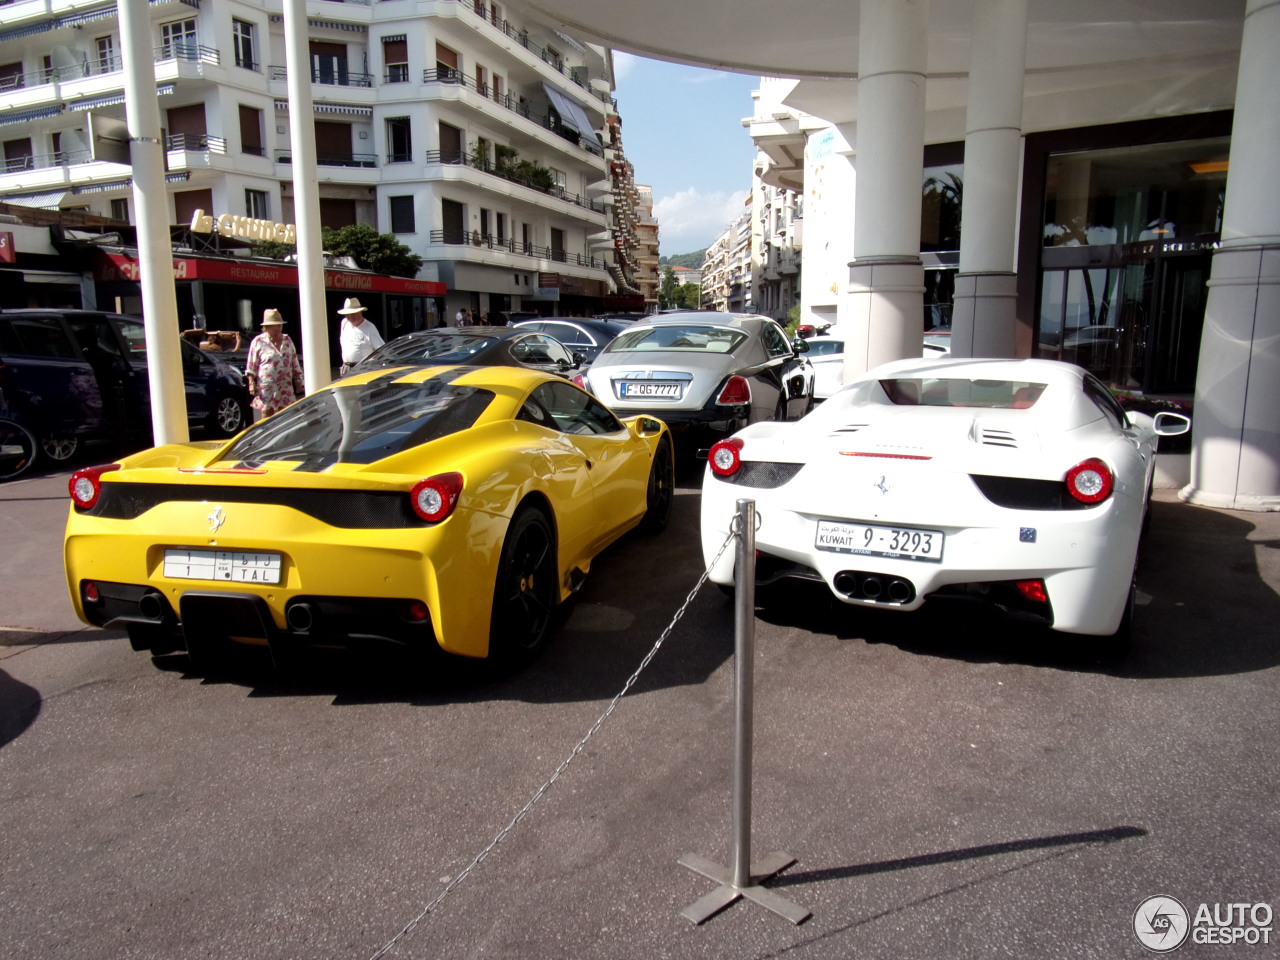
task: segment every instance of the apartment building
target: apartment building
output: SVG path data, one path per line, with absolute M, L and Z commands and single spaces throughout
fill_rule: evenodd
M 754 312 L 756 308 L 752 296 L 751 244 L 752 216 L 748 197 L 748 209 L 738 216 L 708 247 L 702 269 L 702 300 L 704 308 L 724 312 Z
M 636 279 L 644 300 L 643 311 L 646 315 L 658 311 L 658 291 L 660 284 L 659 257 L 659 224 L 653 213 L 653 196 L 652 187 L 648 185 L 637 185 L 639 200 L 637 211 L 638 270 Z
M 803 208 L 802 195 L 786 187 L 766 182 L 762 175 L 767 166 L 759 158 L 753 172 L 751 202 L 751 249 L 750 264 L 755 311 L 786 323 L 789 310 L 800 303 L 801 250 L 803 245 Z
M 556 31 L 519 4 L 474 0 L 310 0 L 307 24 L 322 225 L 368 224 L 397 238 L 425 260 L 417 276 L 380 291 L 372 282 L 337 278 L 329 294 L 382 296 L 385 315 L 396 315 L 398 329 L 434 324 L 467 306 L 477 313 L 590 311 L 620 293 L 641 302 L 635 279 L 635 191 L 613 169 L 625 161 L 620 142 L 607 135 L 615 118 L 611 51 Z M 284 225 L 294 222 L 294 189 L 282 0 L 153 0 L 148 5 L 167 165 L 166 183 L 177 258 L 244 258 L 248 244 L 222 243 L 215 250 L 187 229 L 196 211 Z M 94 265 L 100 293 L 136 310 L 127 242 L 134 209 L 124 130 L 124 87 L 117 5 L 58 0 L 9 0 L 0 25 L 0 203 L 80 213 L 119 226 L 126 250 Z M 292 304 L 277 302 L 290 282 L 284 264 L 230 277 L 225 271 L 178 278 L 180 314 L 204 314 L 211 326 L 245 326 L 266 304 L 289 312 Z

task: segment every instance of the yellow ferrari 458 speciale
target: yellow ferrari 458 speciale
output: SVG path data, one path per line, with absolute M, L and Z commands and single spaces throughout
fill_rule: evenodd
M 267 644 L 277 664 L 307 645 L 359 645 L 381 641 L 516 664 L 529 660 L 546 642 L 554 608 L 578 587 L 598 552 L 639 524 L 655 532 L 665 527 L 673 496 L 673 447 L 664 423 L 649 416 L 620 420 L 594 397 L 561 377 L 516 368 L 435 366 L 372 371 L 341 380 L 251 427 L 230 442 L 194 442 L 162 446 L 73 474 L 63 557 L 76 614 L 92 625 L 126 629 L 134 649 L 163 653 L 187 648 L 195 665 L 207 664 L 230 643 Z

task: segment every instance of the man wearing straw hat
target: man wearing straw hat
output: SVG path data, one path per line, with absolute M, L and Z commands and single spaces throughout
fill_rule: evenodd
M 366 309 L 356 297 L 346 299 L 343 307 L 337 311 L 343 318 L 340 325 L 340 350 L 342 362 L 340 369 L 340 376 L 346 376 L 353 366 L 368 356 L 384 342 L 378 331 L 371 322 L 367 322 L 365 315 Z
M 255 337 L 251 343 L 246 363 L 246 374 L 255 420 L 274 414 L 303 396 L 304 390 L 303 372 L 296 349 L 290 338 L 283 331 L 284 320 L 278 309 L 266 309 L 264 313 L 262 323 L 263 332 Z

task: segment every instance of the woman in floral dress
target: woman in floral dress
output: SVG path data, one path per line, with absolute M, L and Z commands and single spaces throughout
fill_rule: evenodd
M 290 338 L 283 331 L 284 319 L 277 309 L 266 309 L 262 322 L 263 332 L 255 337 L 251 343 L 246 363 L 246 374 L 256 419 L 272 415 L 302 397 L 304 392 L 303 373 L 296 349 Z

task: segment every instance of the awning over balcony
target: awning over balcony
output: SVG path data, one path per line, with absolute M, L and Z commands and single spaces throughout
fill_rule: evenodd
M 67 194 L 65 190 L 4 196 L 0 196 L 0 202 L 18 206 L 39 209 L 58 209 L 62 201 L 66 198 Z
M 591 136 L 594 130 L 583 109 L 571 98 L 557 90 L 546 82 L 542 84 L 549 99 L 559 114 L 562 123 L 577 130 L 579 134 Z
M 4 124 L 19 123 L 54 116 L 63 112 L 64 104 L 56 104 L 8 113 L 0 114 L 0 125 Z
M 373 114 L 372 107 L 366 106 L 320 102 L 313 102 L 313 113 L 324 113 L 346 115 L 371 118 Z M 276 111 L 288 112 L 289 105 L 287 101 L 276 100 L 274 104 Z

